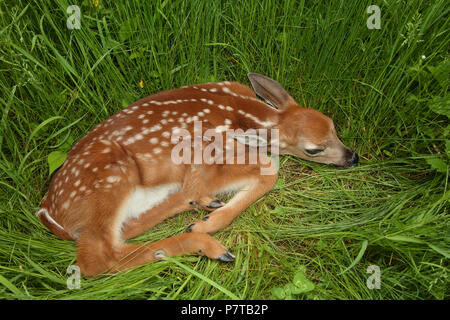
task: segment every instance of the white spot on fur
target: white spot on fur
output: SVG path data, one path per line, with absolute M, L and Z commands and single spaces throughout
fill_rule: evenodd
M 68 209 L 70 205 L 70 201 L 68 200 L 64 202 L 62 206 L 63 211 L 64 210 Z
M 159 124 L 156 125 L 151 128 L 150 129 L 151 133 L 152 132 L 158 131 L 162 129 L 162 126 Z
M 120 176 L 110 176 L 106 178 L 106 181 L 110 183 L 113 183 L 118 182 L 122 179 L 121 178 Z
M 219 133 L 226 131 L 229 127 L 227 126 L 229 125 L 222 125 L 224 126 L 219 126 L 215 128 L 215 131 Z

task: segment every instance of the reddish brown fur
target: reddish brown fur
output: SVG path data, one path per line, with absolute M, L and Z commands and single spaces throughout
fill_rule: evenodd
M 166 255 L 172 256 L 187 253 L 195 253 L 216 259 L 230 256 L 224 246 L 208 235 L 228 226 L 235 217 L 252 203 L 271 189 L 276 182 L 277 174 L 260 175 L 261 168 L 271 164 L 268 158 L 255 164 L 220 164 L 194 166 L 181 164 L 176 165 L 170 161 L 170 152 L 174 144 L 165 133 L 184 123 L 192 135 L 192 119 L 196 116 L 202 121 L 203 129 L 223 127 L 225 120 L 229 129 L 279 128 L 281 138 L 294 145 L 302 134 L 318 144 L 329 137 L 331 120 L 314 110 L 299 107 L 291 97 L 279 111 L 260 101 L 249 87 L 236 82 L 223 82 L 189 86 L 179 89 L 160 92 L 135 102 L 129 107 L 99 124 L 72 148 L 65 163 L 53 177 L 46 195 L 43 200 L 39 216 L 44 224 L 60 238 L 77 240 L 77 262 L 84 275 L 91 276 L 107 271 L 113 272 L 159 259 Z M 192 208 L 189 202 L 193 200 L 204 202 L 231 187 L 239 191 L 229 203 L 209 214 L 208 218 L 196 221 L 190 228 L 191 233 L 182 234 L 145 245 L 129 245 L 124 242 L 146 231 L 158 223 L 178 213 Z M 128 217 L 123 205 L 132 194 L 137 194 L 139 188 L 166 186 L 168 191 L 171 185 L 181 188 L 140 215 Z M 55 223 L 46 218 L 45 209 Z

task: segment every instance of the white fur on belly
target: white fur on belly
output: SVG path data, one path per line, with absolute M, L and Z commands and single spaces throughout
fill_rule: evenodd
M 116 230 L 120 231 L 122 224 L 132 218 L 138 218 L 142 214 L 153 207 L 161 203 L 171 195 L 175 193 L 181 189 L 181 184 L 177 183 L 172 183 L 170 184 L 166 184 L 153 187 L 143 187 L 139 186 L 126 198 L 119 211 L 119 216 L 117 222 L 117 226 Z

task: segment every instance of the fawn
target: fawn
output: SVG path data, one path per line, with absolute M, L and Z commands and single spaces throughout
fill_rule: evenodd
M 180 141 L 174 134 L 182 130 L 192 133 L 195 121 L 223 135 L 228 129 L 278 129 L 278 140 L 266 139 L 271 153 L 294 155 L 307 160 L 348 168 L 358 165 L 358 154 L 346 147 L 338 138 L 332 120 L 316 110 L 299 106 L 278 82 L 262 75 L 252 73 L 248 76 L 254 90 L 240 83 L 227 81 L 193 85 L 157 93 L 139 100 L 96 126 L 71 149 L 63 166 L 54 174 L 37 215 L 54 234 L 63 239 L 75 240 L 77 245 L 77 263 L 84 276 L 93 276 L 105 272 L 115 272 L 170 256 L 185 254 L 198 254 L 222 261 L 231 261 L 235 258 L 222 244 L 210 235 L 228 226 L 238 214 L 273 188 L 278 176 L 276 170 L 271 174 L 261 174 L 261 168 L 273 165 L 272 157 L 261 155 L 255 163 L 188 164 L 171 161 L 171 151 Z M 169 217 L 190 209 L 197 204 L 212 211 L 209 215 L 191 224 L 185 233 L 147 244 L 127 244 L 126 240 L 136 237 Z M 230 201 L 224 204 L 214 197 L 225 192 L 236 192 Z M 244 145 L 247 153 L 255 152 L 238 139 L 235 146 Z

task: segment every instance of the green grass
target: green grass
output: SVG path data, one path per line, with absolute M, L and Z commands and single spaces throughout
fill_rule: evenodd
M 90 1 L 15 0 L 0 3 L 0 299 L 273 299 L 272 290 L 289 284 L 301 266 L 306 266 L 307 277 L 316 285 L 311 293 L 293 296 L 297 299 L 448 299 L 450 221 L 448 213 L 449 99 L 449 9 L 447 1 L 197 1 L 100 1 L 97 7 Z M 361 166 L 350 170 L 339 170 L 286 156 L 281 157 L 280 179 L 275 188 L 240 215 L 231 226 L 214 235 L 236 255 L 235 263 L 224 264 L 195 256 L 184 256 L 139 267 L 115 275 L 83 279 L 79 291 L 66 288 L 67 267 L 75 263 L 75 243 L 55 238 L 34 216 L 49 182 L 47 155 L 53 151 L 65 149 L 83 136 L 96 124 L 139 98 L 163 90 L 206 81 L 235 80 L 247 83 L 247 72 L 258 72 L 277 79 L 300 104 L 316 108 L 333 118 L 344 143 L 361 154 Z M 190 223 L 206 213 L 187 212 L 165 222 L 139 237 L 135 241 L 152 241 L 183 232 Z M 66 29 L 66 7 L 78 3 L 82 12 L 81 30 Z M 381 10 L 381 30 L 368 30 L 366 7 L 378 4 Z M 378 265 L 381 271 L 381 289 L 369 290 L 366 285 L 369 265 Z

